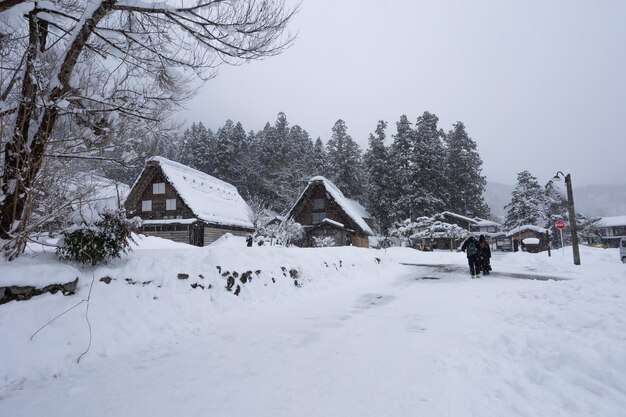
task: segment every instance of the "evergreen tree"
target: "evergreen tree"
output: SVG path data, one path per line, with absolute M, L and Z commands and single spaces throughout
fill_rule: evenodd
M 194 123 L 183 133 L 180 151 L 177 160 L 183 164 L 207 173 L 212 171 L 211 161 L 214 150 L 215 141 L 212 132 L 201 123 Z
M 238 188 L 245 186 L 246 179 L 243 175 L 245 171 L 243 167 L 244 159 L 244 155 L 246 148 L 246 134 L 240 122 L 236 124 L 231 120 L 227 120 L 224 126 L 218 129 L 214 152 L 212 159 L 212 170 L 211 174 L 218 178 L 230 183 L 234 185 Z
M 478 152 L 476 143 L 469 137 L 462 122 L 457 122 L 447 136 L 446 177 L 448 192 L 447 210 L 471 217 L 487 218 L 490 210 L 484 200 L 483 194 L 485 190 L 486 180 L 481 174 L 483 163 Z
M 524 225 L 537 225 L 544 224 L 544 196 L 543 191 L 537 180 L 530 172 L 525 170 L 519 173 L 517 177 L 518 182 L 512 194 L 511 202 L 504 207 L 507 211 L 505 222 L 505 227 L 509 229 Z
M 354 198 L 362 195 L 366 181 L 361 152 L 359 147 L 347 133 L 347 127 L 344 121 L 340 119 L 335 124 L 332 129 L 332 134 L 331 138 L 327 144 L 329 178 L 347 197 Z
M 411 157 L 412 165 L 412 176 L 411 191 L 414 208 L 414 214 L 418 216 L 431 216 L 445 209 L 448 198 L 445 164 L 446 153 L 443 142 L 444 135 L 442 130 L 438 129 L 438 117 L 428 112 L 425 112 L 417 119 L 413 150 Z
M 415 132 L 414 132 L 406 115 L 402 115 L 396 125 L 396 134 L 392 136 L 394 140 L 389 151 L 389 163 L 390 173 L 389 192 L 392 203 L 390 209 L 390 216 L 393 221 L 400 221 L 410 218 L 414 218 L 413 206 L 412 181 L 412 172 L 413 168 L 412 161 L 413 145 Z
M 325 176 L 326 174 L 327 155 L 322 140 L 318 137 L 314 145 L 312 157 L 313 169 L 312 175 L 320 175 Z
M 308 133 L 297 124 L 290 129 L 285 113 L 279 113 L 276 122 L 272 127 L 268 122 L 262 131 L 258 133 L 255 142 L 256 146 L 257 164 L 259 168 L 259 183 L 255 188 L 255 194 L 277 212 L 283 212 L 290 208 L 314 171 L 313 163 L 313 154 L 314 146 Z
M 364 157 L 366 167 L 369 179 L 367 190 L 368 207 L 371 215 L 379 221 L 380 231 L 384 236 L 391 225 L 390 212 L 390 208 L 392 205 L 391 193 L 389 187 L 391 181 L 388 151 L 384 143 L 386 136 L 385 130 L 388 125 L 385 121 L 379 120 L 375 133 L 369 135 L 369 148 Z

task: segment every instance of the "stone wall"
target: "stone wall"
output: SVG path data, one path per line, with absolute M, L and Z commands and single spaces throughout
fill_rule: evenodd
M 27 300 L 35 296 L 46 293 L 50 293 L 54 294 L 61 290 L 63 295 L 71 295 L 75 293 L 79 279 L 78 276 L 75 280 L 64 284 L 52 284 L 41 288 L 37 288 L 33 286 L 18 286 L 16 285 L 0 287 L 0 305 L 14 300 L 18 301 Z

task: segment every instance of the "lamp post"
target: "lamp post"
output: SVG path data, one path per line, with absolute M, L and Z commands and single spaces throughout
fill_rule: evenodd
M 569 174 L 565 175 L 559 170 L 553 178 L 552 181 L 560 181 L 562 176 L 564 177 L 567 193 L 567 201 L 569 216 L 572 239 L 573 255 L 575 265 L 580 265 L 580 261 L 579 244 L 578 240 L 577 231 L 576 215 L 574 205 L 573 195 L 571 179 L 571 175 Z

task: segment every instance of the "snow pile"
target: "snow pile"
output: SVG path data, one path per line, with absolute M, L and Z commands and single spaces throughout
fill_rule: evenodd
M 0 306 L 0 332 L 12 335 L 2 343 L 0 355 L 12 359 L 0 362 L 0 381 L 9 382 L 24 378 L 35 379 L 57 375 L 74 362 L 89 341 L 84 307 L 73 310 L 42 331 L 30 342 L 31 335 L 49 320 L 87 297 L 92 283 L 89 320 L 94 333 L 90 354 L 84 358 L 86 362 L 126 353 L 164 340 L 169 341 L 211 325 L 229 310 L 286 297 L 304 297 L 315 288 L 328 288 L 361 276 L 375 277 L 381 267 L 375 259 L 378 253 L 351 247 L 320 249 L 306 249 L 265 246 L 246 247 L 245 238 L 226 234 L 208 247 L 197 247 L 156 237 L 136 236 L 138 244 L 130 254 L 94 270 L 58 261 L 54 253 L 39 247 L 14 262 L 0 261 L 0 286 L 21 285 L 45 285 L 68 282 L 80 277 L 78 293 L 68 298 L 59 294 L 38 296 L 26 302 L 11 302 Z M 111 279 L 109 285 L 99 280 L 107 277 Z M 233 284 L 227 289 L 231 276 Z

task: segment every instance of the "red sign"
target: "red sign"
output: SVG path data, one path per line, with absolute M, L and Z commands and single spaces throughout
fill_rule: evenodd
M 566 222 L 562 220 L 557 220 L 555 223 L 555 227 L 558 229 L 564 229 L 566 226 Z

